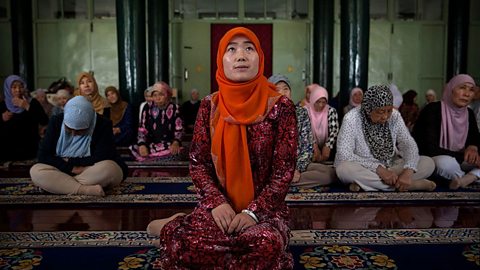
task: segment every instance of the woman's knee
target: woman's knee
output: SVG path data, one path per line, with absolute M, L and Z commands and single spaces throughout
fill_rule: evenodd
M 340 181 L 342 181 L 343 183 L 347 183 L 354 182 L 350 180 L 353 174 L 354 176 L 354 170 L 352 170 L 353 166 L 355 166 L 355 163 L 347 161 L 343 162 L 341 162 L 335 169 L 336 175 Z

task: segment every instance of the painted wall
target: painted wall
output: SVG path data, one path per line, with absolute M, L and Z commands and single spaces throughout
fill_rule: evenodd
M 93 71 L 99 87 L 99 90 L 102 95 L 105 88 L 110 85 L 118 86 L 118 62 L 116 26 L 114 18 L 103 21 L 71 21 L 65 20 L 61 21 L 39 22 L 35 25 L 35 30 L 36 82 L 37 87 L 47 88 L 53 82 L 64 76 L 74 85 L 76 85 L 76 76 L 83 71 Z

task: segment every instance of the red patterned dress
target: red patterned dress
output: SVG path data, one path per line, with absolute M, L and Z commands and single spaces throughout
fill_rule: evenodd
M 224 234 L 218 227 L 212 217 L 211 210 L 220 205 L 229 201 L 224 190 L 218 182 L 212 160 L 211 150 L 210 118 L 212 111 L 211 95 L 202 101 L 199 111 L 190 153 L 190 172 L 201 201 L 190 215 L 178 217 L 162 228 L 160 239 L 161 245 L 160 252 L 163 269 L 245 269 L 293 269 L 293 259 L 287 248 L 289 237 L 288 218 L 289 212 L 284 200 L 295 169 L 297 142 L 295 107 L 289 99 L 281 96 L 263 121 L 247 126 L 248 145 L 254 184 L 254 199 L 247 207 L 259 218 L 259 223 L 238 233 Z

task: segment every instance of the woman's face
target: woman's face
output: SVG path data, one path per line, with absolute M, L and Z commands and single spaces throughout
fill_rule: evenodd
M 426 94 L 426 97 L 425 95 L 427 103 L 430 103 L 435 101 L 435 95 L 431 94 Z
M 165 93 L 165 91 L 159 90 L 155 90 L 154 92 L 153 90 L 152 96 L 153 102 L 158 106 L 163 106 L 167 104 L 167 97 Z
M 291 99 L 291 90 L 287 84 L 285 82 L 281 81 L 275 85 L 276 87 L 277 92 L 278 92 L 283 95 Z
M 88 77 L 84 76 L 85 77 L 82 77 L 79 83 L 79 85 L 80 93 L 83 95 L 89 95 L 93 94 L 94 90 L 94 84 L 93 80 Z
M 11 86 L 11 89 L 12 97 L 22 98 L 23 96 L 24 90 L 24 86 L 22 82 L 18 81 L 14 81 Z
M 114 104 L 118 101 L 118 96 L 116 92 L 114 91 L 108 91 L 106 97 L 109 103 Z
M 363 98 L 363 93 L 359 91 L 355 92 L 352 96 L 352 99 L 354 103 L 359 104 L 362 102 Z
M 472 100 L 475 95 L 475 91 L 474 86 L 470 83 L 462 83 L 454 88 L 451 95 L 452 103 L 456 106 L 460 108 L 468 106 Z
M 78 130 L 69 128 L 68 126 L 64 125 L 65 129 L 65 132 L 73 136 L 82 136 L 86 134 L 87 134 L 88 130 L 89 130 L 88 128 L 84 129 L 80 129 Z
M 373 110 L 370 114 L 370 118 L 373 124 L 383 124 L 387 122 L 391 116 L 393 111 L 393 106 L 385 106 L 383 107 L 377 108 Z
M 60 96 L 56 98 L 56 99 L 58 106 L 63 107 L 64 107 L 68 100 L 69 99 L 65 96 Z
M 223 56 L 223 63 L 225 76 L 230 80 L 236 82 L 244 82 L 248 81 L 252 79 L 258 74 L 259 66 L 259 56 L 257 51 L 253 43 L 249 39 L 244 36 L 235 36 L 229 43 Z
M 319 98 L 314 104 L 314 107 L 315 111 L 320 112 L 324 109 L 327 104 L 327 102 L 326 98 L 322 97 L 323 98 Z

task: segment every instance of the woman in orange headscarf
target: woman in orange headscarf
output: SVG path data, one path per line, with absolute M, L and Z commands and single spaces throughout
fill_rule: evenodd
M 219 91 L 203 99 L 199 110 L 190 152 L 190 174 L 200 196 L 200 203 L 190 215 L 178 214 L 166 219 L 152 221 L 147 229 L 148 233 L 160 236 L 161 260 L 164 269 L 173 269 L 179 267 L 193 268 L 246 269 L 290 269 L 294 266 L 291 255 L 286 249 L 289 237 L 288 218 L 288 209 L 285 203 L 285 197 L 295 169 L 297 135 L 294 104 L 287 98 L 277 93 L 273 84 L 269 83 L 264 75 L 264 56 L 258 39 L 252 31 L 242 27 L 237 27 L 227 32 L 220 42 L 217 57 L 217 70 L 216 77 L 219 87 Z

